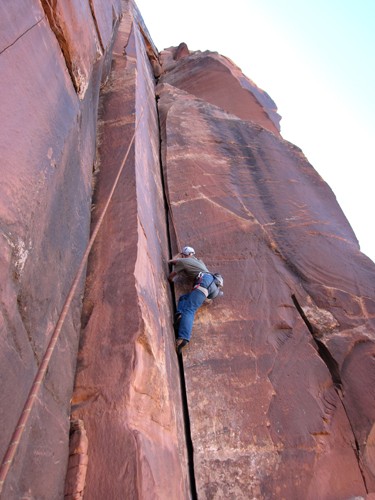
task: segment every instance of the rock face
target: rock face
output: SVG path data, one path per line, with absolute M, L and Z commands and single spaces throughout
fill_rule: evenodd
M 0 273 L 1 291 L 0 326 L 1 420 L 0 453 L 2 459 L 21 412 L 29 390 L 81 258 L 89 236 L 93 162 L 95 158 L 97 109 L 100 85 L 107 77 L 112 39 L 121 12 L 119 0 L 103 1 L 41 2 L 37 0 L 16 0 L 0 4 L 0 90 L 1 98 L 0 143 L 1 159 L 0 208 L 1 226 L 0 249 Z M 68 447 L 70 402 L 75 370 L 79 334 L 80 302 L 78 294 L 68 316 L 44 383 L 36 402 L 3 491 L 3 498 L 63 498 Z
M 220 271 L 225 277 L 225 297 L 198 311 L 191 345 L 185 350 L 184 361 L 198 498 L 340 498 L 361 497 L 374 490 L 373 436 L 375 392 L 374 345 L 375 267 L 359 250 L 356 239 L 332 192 L 307 161 L 300 150 L 280 137 L 259 112 L 260 100 L 256 107 L 243 105 L 246 113 L 236 113 L 240 94 L 227 92 L 225 103 L 216 97 L 223 93 L 217 73 L 226 72 L 229 62 L 216 54 L 194 53 L 167 67 L 157 88 L 162 127 L 162 157 L 177 246 L 190 243 L 212 271 Z M 229 88 L 239 87 L 238 74 L 233 70 L 227 75 Z M 213 67 L 206 59 L 215 60 Z
M 173 341 L 171 299 L 165 276 L 168 257 L 168 241 L 159 156 L 159 129 L 152 69 L 139 25 L 131 20 L 139 13 L 132 11 L 121 23 L 114 49 L 114 60 L 110 83 L 103 91 L 99 154 L 100 170 L 95 198 L 94 220 L 100 215 L 132 136 L 135 132 L 135 146 L 132 150 L 109 210 L 105 226 L 99 233 L 90 263 L 83 315 L 83 327 L 73 403 L 73 416 L 84 421 L 89 443 L 89 463 L 85 492 L 86 498 L 188 498 L 188 475 L 177 359 Z
M 0 9 L 0 86 L 2 93 L 0 148 L 4 165 L 0 197 L 1 235 L 1 372 L 2 387 L 0 451 L 4 453 L 89 237 L 92 184 L 95 188 L 91 228 L 98 222 L 122 162 L 126 163 L 88 263 L 74 392 L 73 388 L 80 324 L 80 294 L 75 298 L 45 380 L 3 490 L 4 498 L 63 498 L 66 471 L 65 498 L 198 499 L 324 499 L 375 498 L 375 265 L 359 251 L 357 240 L 329 187 L 309 164 L 300 149 L 281 138 L 276 104 L 228 59 L 212 52 L 190 52 L 185 43 L 158 53 L 133 1 L 99 0 L 60 2 L 17 0 Z M 173 303 L 185 285 L 178 281 L 172 291 L 167 283 L 168 259 L 184 244 L 192 245 L 213 272 L 222 272 L 225 281 L 224 296 L 198 310 L 191 342 L 179 360 L 174 350 Z M 72 425 L 69 445 L 69 400 Z
M 233 64 L 229 59 L 212 52 L 196 52 L 187 57 L 188 50 L 186 44 L 180 44 L 180 47 L 164 50 L 161 54 L 162 69 L 168 74 L 162 76 L 159 83 L 166 82 L 226 111 L 246 120 L 256 121 L 260 125 L 278 135 L 280 130 L 279 123 L 280 117 L 277 113 L 276 105 L 268 95 L 242 74 L 240 69 Z

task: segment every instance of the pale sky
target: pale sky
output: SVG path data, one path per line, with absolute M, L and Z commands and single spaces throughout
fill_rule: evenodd
M 281 133 L 284 138 L 301 148 L 309 161 L 333 190 L 359 241 L 362 251 L 375 262 L 375 237 L 372 216 L 375 212 L 374 179 L 375 155 L 373 150 L 375 146 L 375 60 L 375 0 L 190 0 L 184 3 L 173 0 L 135 0 L 158 51 L 185 41 L 190 50 L 212 50 L 228 57 L 252 80 L 274 100 L 281 116 Z

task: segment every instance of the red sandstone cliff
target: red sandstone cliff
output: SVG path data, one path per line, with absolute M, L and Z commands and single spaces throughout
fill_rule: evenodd
M 323 499 L 373 498 L 375 494 L 375 370 L 374 365 L 375 265 L 359 251 L 358 243 L 333 194 L 297 147 L 281 138 L 275 103 L 228 59 L 210 51 L 190 53 L 185 44 L 158 53 L 133 2 L 122 1 L 123 16 L 112 48 L 121 3 L 95 0 L 65 3 L 33 2 L 24 17 L 21 0 L 2 12 L 0 86 L 4 101 L 0 145 L 4 164 L 1 200 L 1 374 L 3 383 L 1 454 L 5 449 L 88 239 L 93 160 L 96 166 L 92 227 L 97 223 L 133 133 L 136 139 L 89 260 L 74 393 L 72 387 L 77 351 L 80 300 L 76 298 L 4 489 L 4 498 L 61 498 L 68 461 L 68 415 L 71 396 L 74 425 L 65 498 L 84 498 Z M 225 296 L 197 312 L 192 340 L 179 363 L 173 347 L 173 296 L 166 279 L 169 255 L 188 242 L 212 269 L 225 277 Z M 100 81 L 102 87 L 95 157 L 96 121 Z
M 225 297 L 199 312 L 195 326 L 195 336 L 184 357 L 198 498 L 349 498 L 374 490 L 374 463 L 372 458 L 374 413 L 374 265 L 360 253 L 355 237 L 329 188 L 309 164 L 299 149 L 285 141 L 257 120 L 258 108 L 254 108 L 254 120 L 245 120 L 215 105 L 215 99 L 200 99 L 213 86 L 206 87 L 204 76 L 200 88 L 185 75 L 181 86 L 175 75 L 189 65 L 195 78 L 199 70 L 204 75 L 206 54 L 193 54 L 188 63 L 184 59 L 161 78 L 157 90 L 161 120 L 163 162 L 176 240 L 180 244 L 188 241 L 204 256 L 210 268 L 220 270 L 226 278 Z M 252 105 L 243 103 L 243 110 L 251 116 Z M 236 109 L 238 95 L 233 93 L 232 109 Z
M 1 429 L 0 438 L 0 456 L 4 454 L 38 367 L 89 237 L 93 166 L 95 159 L 97 114 L 100 85 L 107 80 L 111 61 L 111 46 L 121 13 L 120 0 L 52 2 L 33 0 L 16 0 L 0 3 L 0 144 L 1 168 L 0 201 L 1 232 L 0 243 L 0 281 L 1 285 L 0 316 Z M 68 446 L 70 403 L 74 379 L 79 332 L 82 285 L 66 321 L 43 386 L 36 401 L 14 462 L 5 484 L 2 498 L 63 498 Z

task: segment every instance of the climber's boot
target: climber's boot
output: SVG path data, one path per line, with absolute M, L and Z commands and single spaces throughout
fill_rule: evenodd
M 180 338 L 177 338 L 176 343 L 176 348 L 177 354 L 181 354 L 182 353 L 182 349 L 188 344 L 188 341 L 184 339 Z

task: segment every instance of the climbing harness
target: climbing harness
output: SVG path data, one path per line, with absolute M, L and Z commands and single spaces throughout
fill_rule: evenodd
M 223 287 L 223 279 L 221 275 L 217 273 L 216 274 L 200 272 L 197 276 L 194 283 L 193 290 L 199 290 L 204 294 L 206 298 L 213 299 L 222 294 L 219 289 Z M 211 283 L 207 286 L 202 286 L 202 281 L 205 274 L 211 275 L 212 279 Z
M 116 177 L 102 213 L 97 222 L 80 263 L 79 267 L 69 293 L 66 299 L 58 320 L 39 368 L 31 388 L 22 412 L 12 436 L 11 440 L 3 459 L 0 468 L 0 496 L 6 478 L 12 463 L 30 414 L 49 364 L 54 349 L 70 306 L 79 283 L 92 247 L 103 221 L 110 203 L 134 141 L 136 133 L 143 115 L 143 109 L 142 111 L 123 160 Z
M 207 298 L 209 294 L 208 289 L 208 287 L 206 287 L 202 286 L 202 283 L 204 274 L 208 274 L 209 273 L 200 272 L 199 273 L 196 278 L 195 281 L 193 288 L 193 290 L 198 290 L 202 292 L 205 296 Z M 213 279 L 209 286 L 213 283 L 214 280 Z

